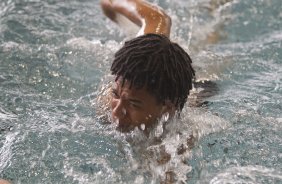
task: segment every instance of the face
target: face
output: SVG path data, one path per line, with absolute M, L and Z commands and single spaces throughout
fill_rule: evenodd
M 117 80 L 112 88 L 111 107 L 112 113 L 112 117 L 115 122 L 118 122 L 118 126 L 121 131 L 127 131 L 131 130 L 136 126 L 140 128 L 145 125 L 145 128 L 147 128 L 157 121 L 162 115 L 166 110 L 166 105 L 157 102 L 156 98 L 147 91 L 145 86 L 141 89 L 137 89 L 133 87 L 129 88 L 129 82 L 125 81 L 125 83 L 122 87 L 121 80 Z

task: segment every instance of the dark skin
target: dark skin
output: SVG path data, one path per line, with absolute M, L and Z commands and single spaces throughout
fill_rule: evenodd
M 139 128 L 147 131 L 149 127 L 151 127 L 164 113 L 168 113 L 173 114 L 175 110 L 175 106 L 171 103 L 167 102 L 163 104 L 157 101 L 156 97 L 149 93 L 145 85 L 142 89 L 137 89 L 134 87 L 130 88 L 130 84 L 127 80 L 122 86 L 122 81 L 118 80 L 112 88 L 111 100 L 112 119 L 118 123 L 118 128 L 122 131 L 126 132 L 129 131 L 135 127 L 139 127 Z

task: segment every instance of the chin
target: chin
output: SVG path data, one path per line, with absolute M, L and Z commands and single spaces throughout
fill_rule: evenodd
M 124 123 L 119 123 L 117 127 L 117 130 L 124 133 L 130 132 L 130 131 L 134 130 L 134 129 L 136 126 L 130 124 Z

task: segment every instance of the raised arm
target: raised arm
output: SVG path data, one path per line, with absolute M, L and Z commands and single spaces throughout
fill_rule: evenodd
M 163 9 L 146 1 L 142 0 L 101 0 L 101 6 L 105 15 L 118 24 L 119 24 L 118 16 L 116 15 L 120 14 L 126 17 L 132 22 L 140 27 L 139 35 L 151 33 L 160 34 L 164 35 L 168 37 L 170 36 L 171 21 L 170 17 L 165 13 Z

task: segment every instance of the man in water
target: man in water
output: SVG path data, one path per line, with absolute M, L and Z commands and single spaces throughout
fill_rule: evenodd
M 122 131 L 129 131 L 136 127 L 146 131 L 152 126 L 164 115 L 171 117 L 180 112 L 187 100 L 188 93 L 192 88 L 192 81 L 195 74 L 191 64 L 192 62 L 188 54 L 177 44 L 170 41 L 169 38 L 171 23 L 170 17 L 160 8 L 142 0 L 102 0 L 101 5 L 105 15 L 118 24 L 121 24 L 121 16 L 125 17 L 135 24 L 140 27 L 137 37 L 126 42 L 122 48 L 116 54 L 110 70 L 115 77 L 115 84 L 112 89 L 111 103 L 112 119 L 118 123 L 118 128 Z

